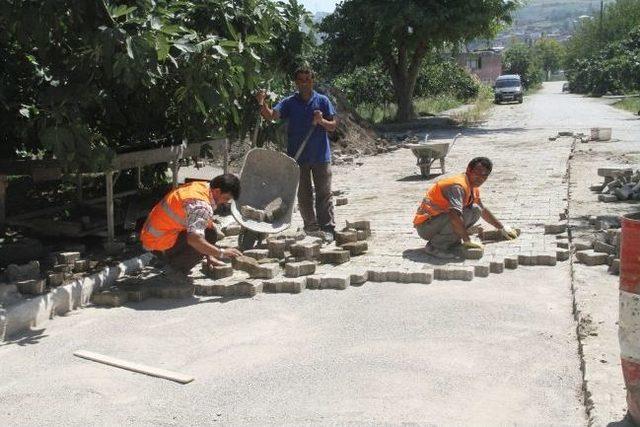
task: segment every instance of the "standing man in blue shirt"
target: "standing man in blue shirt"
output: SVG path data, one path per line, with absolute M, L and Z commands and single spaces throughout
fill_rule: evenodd
M 272 110 L 265 102 L 266 92 L 262 90 L 255 96 L 260 107 L 260 113 L 265 120 L 274 120 L 283 119 L 288 120 L 287 133 L 287 152 L 289 156 L 294 157 L 307 134 L 314 128 L 305 148 L 299 157 L 300 175 L 298 194 L 299 209 L 304 222 L 304 229 L 309 234 L 320 236 L 329 241 L 333 239 L 335 223 L 331 186 L 331 154 L 328 133 L 335 131 L 337 124 L 335 109 L 327 96 L 317 93 L 314 89 L 314 72 L 308 68 L 297 69 L 293 77 L 298 92 L 280 101 Z M 313 196 L 315 188 L 315 211 Z

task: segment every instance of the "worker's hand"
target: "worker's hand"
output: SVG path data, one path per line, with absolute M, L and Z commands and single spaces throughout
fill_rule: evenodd
M 321 110 L 314 110 L 314 115 L 312 123 L 313 125 L 317 125 L 321 123 L 323 119 L 323 114 Z
M 242 254 L 238 249 L 232 248 L 224 248 L 226 249 L 221 249 L 221 256 L 224 257 L 231 258 L 235 258 L 239 256 L 242 256 Z
M 259 105 L 263 105 L 267 96 L 267 91 L 263 89 L 259 89 L 255 96 L 255 97 Z
M 507 240 L 512 240 L 517 239 L 518 235 L 517 231 L 509 227 L 503 227 L 500 231 L 503 237 Z
M 212 267 L 224 266 L 227 265 L 227 264 L 223 262 L 212 256 L 206 256 L 206 261 L 209 266 Z
M 484 248 L 482 244 L 480 243 L 475 242 L 471 241 L 467 241 L 462 243 L 463 247 L 467 249 L 480 249 L 482 250 Z

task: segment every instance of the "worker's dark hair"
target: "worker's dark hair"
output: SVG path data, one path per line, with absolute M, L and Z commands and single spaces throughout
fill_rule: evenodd
M 493 166 L 492 162 L 489 158 L 485 157 L 476 157 L 471 160 L 468 165 L 468 169 L 472 169 L 479 164 L 483 166 L 488 172 L 491 172 Z
M 293 75 L 294 80 L 296 80 L 299 74 L 309 74 L 312 79 L 316 77 L 314 71 L 308 66 L 304 65 L 297 68 Z
M 221 193 L 231 193 L 234 200 L 238 200 L 241 191 L 239 178 L 235 175 L 229 173 L 217 176 L 210 181 L 210 189 L 220 188 Z

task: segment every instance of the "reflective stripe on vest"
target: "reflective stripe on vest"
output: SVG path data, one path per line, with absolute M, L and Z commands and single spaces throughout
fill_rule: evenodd
M 440 214 L 448 212 L 451 208 L 450 202 L 444 195 L 443 190 L 453 185 L 459 185 L 463 190 L 465 194 L 464 207 L 470 206 L 474 203 L 480 203 L 480 197 L 479 188 L 472 188 L 465 173 L 442 179 L 430 187 L 417 210 L 416 214 L 413 221 L 414 227 Z
M 168 204 L 166 200 L 162 200 L 160 204 L 161 209 L 163 210 L 165 214 L 178 224 L 183 225 L 181 226 L 186 226 L 186 221 L 180 216 L 174 212 Z

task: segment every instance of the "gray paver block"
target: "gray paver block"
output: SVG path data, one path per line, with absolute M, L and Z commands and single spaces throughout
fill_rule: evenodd
M 31 279 L 29 280 L 19 281 L 15 283 L 17 289 L 21 294 L 38 295 L 45 294 L 46 284 L 44 279 Z
M 605 231 L 606 238 L 606 242 L 611 245 L 617 248 L 619 247 L 620 243 L 621 230 L 619 229 L 609 229 Z
M 266 221 L 271 223 L 280 218 L 286 213 L 287 209 L 287 204 L 283 201 L 281 197 L 277 197 L 277 198 L 273 200 L 266 206 L 264 210 L 265 214 L 265 221 Z
M 517 259 L 518 265 L 527 266 L 533 266 L 537 265 L 537 257 L 536 255 L 528 254 L 521 254 L 517 256 Z
M 570 251 L 566 249 L 561 249 L 563 250 L 558 249 L 560 250 L 556 250 L 556 257 L 557 261 L 566 261 L 570 259 Z
M 187 298 L 193 295 L 195 289 L 194 285 L 181 285 L 167 284 L 163 283 L 161 284 L 155 284 L 148 287 L 150 296 L 158 298 L 177 299 L 182 299 Z
M 477 277 L 488 277 L 490 272 L 490 267 L 487 263 L 482 265 L 478 265 L 474 266 L 474 276 Z
M 302 262 L 297 262 L 285 264 L 285 276 L 292 278 L 310 275 L 314 274 L 316 270 L 316 266 L 315 262 L 309 261 L 300 261 Z
M 567 230 L 567 224 L 565 223 L 558 223 L 554 224 L 545 224 L 544 227 L 544 233 L 547 234 L 558 234 L 565 233 Z
M 517 269 L 519 264 L 518 262 L 518 258 L 514 256 L 504 257 L 504 265 L 506 269 Z
M 369 239 L 371 236 L 371 231 L 369 230 L 357 230 L 356 233 L 358 242 L 359 241 L 363 241 Z
M 73 265 L 75 261 L 79 260 L 81 256 L 80 252 L 61 252 L 57 254 L 58 262 L 61 264 Z
M 557 247 L 563 249 L 568 249 L 569 247 L 569 242 L 565 241 L 557 241 L 556 244 Z
M 71 273 L 73 272 L 73 266 L 71 265 L 64 264 L 60 264 L 52 267 L 52 268 L 54 272 Z
M 348 203 L 348 198 L 346 197 L 340 197 L 336 198 L 336 206 L 340 206 L 347 205 Z
M 500 274 L 504 272 L 505 265 L 503 261 L 491 261 L 489 265 L 490 269 L 490 273 L 495 274 Z
M 91 296 L 91 300 L 93 304 L 99 306 L 118 307 L 127 302 L 127 293 L 123 291 L 116 288 L 102 291 L 95 293 Z
M 609 254 L 606 253 L 596 252 L 593 250 L 587 250 L 581 251 L 576 252 L 576 257 L 579 262 L 589 266 L 603 265 L 607 264 Z
M 248 219 L 257 221 L 264 222 L 265 218 L 265 214 L 264 210 L 257 209 L 248 205 L 244 205 L 240 207 L 240 212 L 242 216 Z
M 595 252 L 602 252 L 610 254 L 616 254 L 617 252 L 617 248 L 612 245 L 598 241 L 594 241 L 593 244 L 593 248 Z
M 47 285 L 50 287 L 56 287 L 62 285 L 64 282 L 65 277 L 63 272 L 52 272 L 47 275 Z
M 297 258 L 301 259 L 310 260 L 319 257 L 321 249 L 321 244 L 317 243 L 312 243 L 301 242 L 291 245 L 290 250 L 292 255 Z
M 616 202 L 619 200 L 617 196 L 612 194 L 599 194 L 598 197 L 598 201 L 606 203 Z
M 433 276 L 431 272 L 425 271 L 414 271 L 409 273 L 410 275 L 409 283 L 429 284 L 433 281 Z
M 149 287 L 148 286 L 137 284 L 139 285 L 135 285 L 123 286 L 122 291 L 126 292 L 127 301 L 135 302 L 139 302 L 143 301 L 149 297 L 150 295 Z
M 350 275 L 344 274 L 346 275 L 335 275 L 325 276 L 321 277 L 320 282 L 320 289 L 330 289 L 343 290 L 347 288 L 350 284 Z
M 280 259 L 285 257 L 286 245 L 285 240 L 280 240 L 272 239 L 267 242 L 268 257 L 272 258 L 276 258 Z
M 614 178 L 625 175 L 629 175 L 629 176 L 633 174 L 633 169 L 631 168 L 609 167 L 604 168 L 598 168 L 597 172 L 598 176 L 605 177 L 609 177 Z
M 263 288 L 264 293 L 299 293 L 305 289 L 307 281 L 306 278 L 279 278 L 277 279 L 269 280 L 262 282 Z
M 250 249 L 243 252 L 243 255 L 253 258 L 257 261 L 268 257 L 269 255 L 269 250 L 267 249 Z
M 473 280 L 474 276 L 474 267 L 439 267 L 434 269 L 434 280 L 458 280 L 469 281 Z
M 358 233 L 354 230 L 355 231 L 341 231 L 335 233 L 335 241 L 338 246 L 342 245 L 346 243 L 349 243 L 358 241 L 357 234 Z
M 86 272 L 89 268 L 89 261 L 87 260 L 79 259 L 81 260 L 76 260 L 73 264 L 73 271 L 76 273 L 81 273 Z
M 369 281 L 374 282 L 385 282 L 386 280 L 386 272 L 382 270 L 369 270 L 368 273 L 368 277 Z
M 234 269 L 244 271 L 250 274 L 257 268 L 260 266 L 255 259 L 250 257 L 244 256 L 239 256 L 232 259 L 232 265 Z
M 357 230 L 369 230 L 371 229 L 369 220 L 361 219 L 356 219 L 358 220 L 351 221 L 347 220 L 346 223 L 346 228 L 349 228 Z
M 484 254 L 484 249 L 478 248 L 467 248 L 463 247 L 462 252 L 462 254 L 463 258 L 471 260 L 477 260 L 482 258 Z
M 234 222 L 222 228 L 222 233 L 226 236 L 235 236 L 239 235 L 242 229 L 241 225 L 235 222 Z
M 363 285 L 368 279 L 368 273 L 369 272 L 366 271 L 362 272 L 354 272 L 350 273 L 350 283 L 352 286 L 356 286 Z
M 232 276 L 234 271 L 232 265 L 216 266 L 211 266 L 205 261 L 202 265 L 202 270 L 204 274 L 213 279 L 217 280 Z
M 238 297 L 253 297 L 258 293 L 262 292 L 263 284 L 242 280 L 240 281 L 224 281 L 213 283 L 199 284 L 195 286 L 195 294 L 202 296 Z
M 482 230 L 479 234 L 480 239 L 484 241 L 502 241 L 506 240 L 503 236 L 500 230 L 495 229 L 493 230 Z M 521 234 L 521 229 L 514 229 L 518 236 L 522 235 Z
M 343 250 L 327 249 L 329 250 L 321 250 L 319 255 L 319 259 L 322 263 L 329 264 L 339 265 L 350 261 L 350 255 L 349 251 Z
M 350 256 L 356 256 L 364 254 L 368 249 L 368 243 L 365 241 L 358 241 L 354 242 L 346 243 L 340 246 L 343 250 L 347 250 L 350 254 Z
M 27 264 L 19 265 L 15 264 L 11 264 L 7 266 L 4 273 L 6 277 L 8 282 L 12 282 L 38 279 L 40 276 L 40 265 L 38 261 L 32 261 Z
M 321 281 L 321 277 L 319 276 L 307 276 L 306 279 L 306 288 L 309 289 L 315 290 L 316 289 L 320 289 Z
M 610 266 L 608 270 L 611 274 L 618 275 L 620 274 L 620 260 L 618 259 L 614 259 Z
M 572 240 L 571 245 L 575 251 L 581 251 L 588 250 L 593 248 L 593 242 L 589 240 L 583 240 L 576 239 Z
M 542 266 L 555 266 L 557 263 L 557 251 L 556 253 L 542 254 L 538 254 L 536 258 L 536 264 Z
M 272 279 L 277 276 L 280 271 L 280 266 L 277 264 L 260 264 L 253 268 L 249 273 L 251 278 L 260 279 Z
M 385 273 L 385 281 L 388 282 L 400 282 L 401 273 L 400 271 L 387 269 L 384 273 Z

